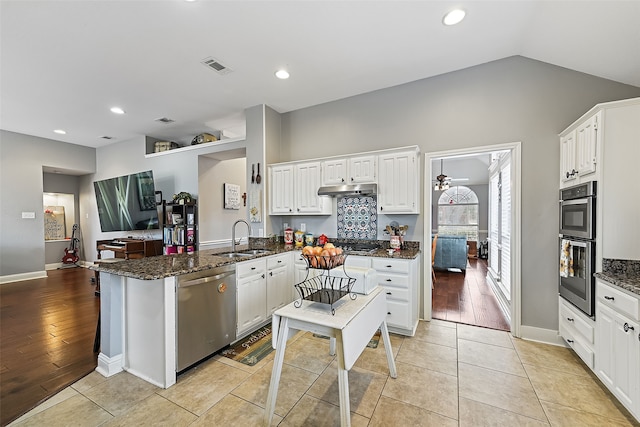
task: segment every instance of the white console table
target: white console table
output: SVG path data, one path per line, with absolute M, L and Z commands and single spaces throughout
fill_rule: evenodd
M 308 331 L 330 337 L 330 354 L 337 354 L 340 410 L 342 426 L 350 426 L 350 409 L 348 379 L 348 372 L 365 348 L 376 331 L 380 329 L 385 348 L 391 377 L 396 378 L 397 374 L 386 322 L 387 308 L 386 295 L 380 285 L 368 295 L 358 294 L 356 299 L 352 300 L 346 295 L 337 306 L 334 316 L 326 306 L 302 299 L 302 306 L 296 307 L 291 303 L 273 313 L 272 338 L 273 346 L 276 350 L 270 385 L 265 409 L 264 426 L 270 426 L 273 416 L 281 374 L 287 340 L 298 331 Z

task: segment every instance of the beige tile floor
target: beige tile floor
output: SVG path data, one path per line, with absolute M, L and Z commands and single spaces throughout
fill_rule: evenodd
M 390 379 L 382 340 L 377 349 L 366 349 L 349 374 L 352 426 L 640 426 L 569 349 L 515 339 L 505 332 L 434 320 L 420 323 L 416 335 L 411 338 L 392 335 L 391 342 L 398 369 L 398 379 Z M 12 424 L 22 426 L 141 426 L 145 425 L 196 426 L 256 426 L 261 425 L 273 362 L 273 353 L 254 367 L 249 367 L 218 355 L 181 375 L 176 385 L 164 391 L 125 372 L 106 378 L 94 372 L 59 393 Z M 328 341 L 306 333 L 298 333 L 287 348 L 273 425 L 288 426 L 339 426 L 338 390 L 335 359 L 328 355 Z

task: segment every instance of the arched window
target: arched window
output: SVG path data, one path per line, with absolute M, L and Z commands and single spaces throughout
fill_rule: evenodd
M 467 187 L 463 186 L 454 186 L 443 192 L 438 200 L 438 233 L 442 235 L 455 235 L 466 236 L 468 241 L 478 241 L 478 210 L 479 212 L 478 198 L 474 191 Z

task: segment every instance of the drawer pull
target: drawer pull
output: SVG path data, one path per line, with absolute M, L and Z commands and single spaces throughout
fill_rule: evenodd
M 575 320 L 572 318 L 567 317 L 567 319 L 566 317 L 567 321 L 573 322 Z
M 385 267 L 389 268 L 392 268 L 392 265 L 388 265 Z
M 613 297 L 604 295 L 606 296 L 603 297 L 607 300 L 613 301 L 616 299 Z
M 570 343 L 574 343 L 574 340 L 568 339 L 567 342 Z
M 255 267 L 251 267 L 251 270 L 255 270 L 257 268 Z
M 392 293 L 390 292 L 386 292 L 387 295 L 392 295 Z
M 391 282 L 393 280 L 391 279 L 386 279 L 387 282 Z
M 391 315 L 391 312 L 387 312 L 387 315 Z
M 623 327 L 625 332 L 628 332 L 630 330 L 634 331 L 634 327 L 625 322 L 624 326 Z

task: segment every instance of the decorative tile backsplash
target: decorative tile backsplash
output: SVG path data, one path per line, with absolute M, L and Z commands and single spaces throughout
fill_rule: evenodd
M 364 197 L 342 197 L 338 198 L 337 207 L 337 222 L 338 238 L 377 239 L 377 197 L 366 196 Z

